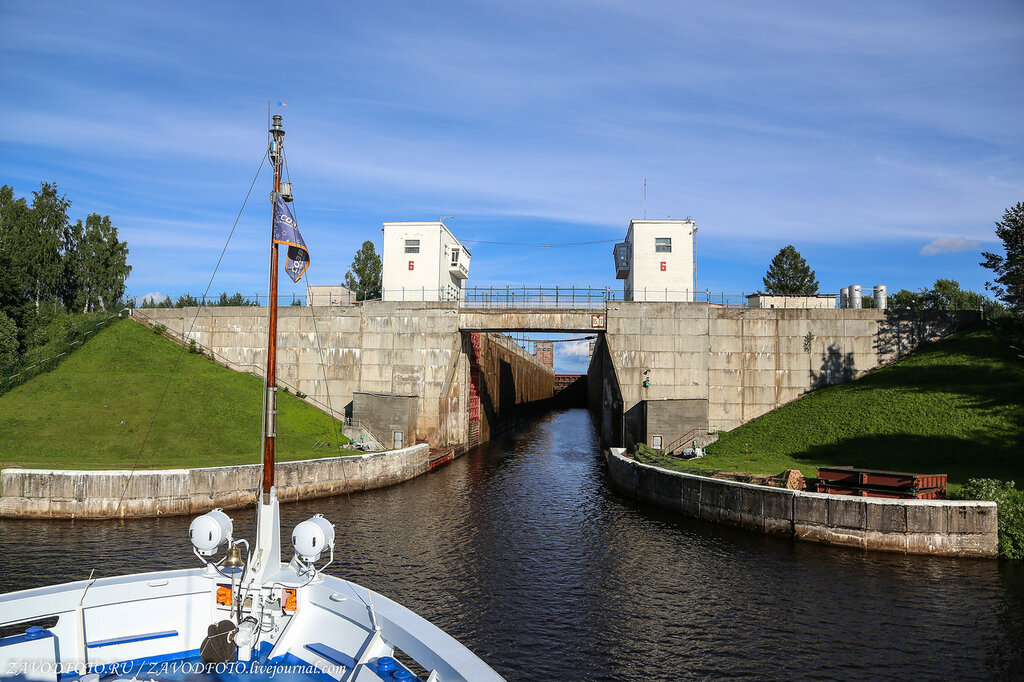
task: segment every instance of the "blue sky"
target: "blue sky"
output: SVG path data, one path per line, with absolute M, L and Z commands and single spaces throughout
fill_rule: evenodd
M 312 255 L 311 283 L 339 283 L 361 241 L 379 241 L 383 220 L 445 220 L 462 239 L 536 243 L 621 240 L 630 218 L 640 216 L 646 178 L 648 218 L 692 216 L 698 223 L 698 288 L 737 293 L 758 289 L 770 258 L 785 244 L 795 244 L 830 293 L 850 283 L 916 289 L 948 276 L 979 292 L 987 278 L 978 252 L 997 248 L 992 223 L 1024 196 L 1024 3 L 1018 2 L 489 2 L 265 2 L 0 2 L 0 49 L 7 94 L 1 133 L 0 180 L 27 197 L 43 180 L 54 182 L 73 201 L 72 215 L 109 214 L 130 246 L 132 294 L 203 292 L 264 150 L 267 99 L 282 100 L 297 218 Z M 622 285 L 614 277 L 610 244 L 553 249 L 474 244 L 470 284 Z M 266 292 L 264 256 L 269 218 L 265 170 L 210 291 Z

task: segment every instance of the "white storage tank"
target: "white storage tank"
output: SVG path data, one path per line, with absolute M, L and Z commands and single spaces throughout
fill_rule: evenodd
M 873 290 L 874 306 L 877 309 L 886 309 L 887 305 L 887 289 L 885 285 L 875 285 Z
M 850 285 L 850 303 L 849 307 L 855 309 L 860 309 L 862 306 L 862 287 L 859 285 Z
M 850 305 L 850 287 L 845 287 L 840 290 L 840 297 L 839 308 L 848 308 Z

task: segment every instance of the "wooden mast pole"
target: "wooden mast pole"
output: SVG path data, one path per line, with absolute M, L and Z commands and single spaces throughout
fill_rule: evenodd
M 276 344 L 278 305 L 277 297 L 278 285 L 278 245 L 273 238 L 276 197 L 280 190 L 281 175 L 283 162 L 283 140 L 285 133 L 282 127 L 282 116 L 274 115 L 273 120 L 269 153 L 274 172 L 273 194 L 271 198 L 272 206 L 268 336 L 268 351 L 266 377 L 266 408 L 263 453 L 263 486 L 264 502 L 268 502 L 271 489 L 274 485 L 276 418 Z

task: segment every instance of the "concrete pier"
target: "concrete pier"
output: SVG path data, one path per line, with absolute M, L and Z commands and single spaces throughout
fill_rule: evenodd
M 23 518 L 62 518 L 95 519 L 172 515 L 192 515 L 218 508 L 230 509 L 254 505 L 261 485 L 261 464 L 237 466 L 151 471 L 68 471 L 21 469 L 4 469 L 0 474 L 0 517 Z M 283 502 L 329 496 L 389 486 L 428 472 L 429 448 L 425 443 L 393 451 L 279 463 L 276 468 L 276 489 L 278 497 Z
M 613 485 L 629 497 L 700 519 L 803 540 L 875 550 L 950 556 L 993 558 L 998 554 L 997 507 L 996 502 L 931 500 L 897 500 L 812 493 L 709 478 L 672 471 L 640 463 L 624 456 L 621 449 L 613 448 L 608 460 L 608 474 Z

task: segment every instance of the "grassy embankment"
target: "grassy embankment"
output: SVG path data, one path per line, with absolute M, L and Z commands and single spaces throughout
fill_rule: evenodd
M 970 478 L 994 478 L 1024 483 L 1024 365 L 1009 348 L 989 331 L 976 328 L 924 347 L 912 356 L 872 372 L 858 380 L 819 390 L 720 436 L 720 440 L 709 447 L 707 456 L 690 464 L 662 456 L 652 463 L 685 471 L 694 468 L 776 474 L 786 469 L 799 469 L 805 476 L 814 477 L 818 466 L 841 465 L 922 473 L 947 473 L 953 492 Z
M 0 396 L 0 467 L 17 466 L 39 468 L 86 469 L 130 468 L 138 456 L 140 468 L 177 468 L 255 463 L 260 460 L 262 383 L 258 378 L 221 367 L 202 355 L 191 353 L 140 324 L 126 319 L 104 330 L 54 370 Z M 289 394 L 278 391 L 277 459 L 291 460 L 330 455 L 331 449 L 312 449 L 318 439 L 337 443 L 342 430 L 325 414 Z M 152 429 L 140 456 L 140 448 L 152 422 Z M 168 387 L 168 380 L 176 361 L 179 365 Z M 157 412 L 166 385 L 167 392 Z

